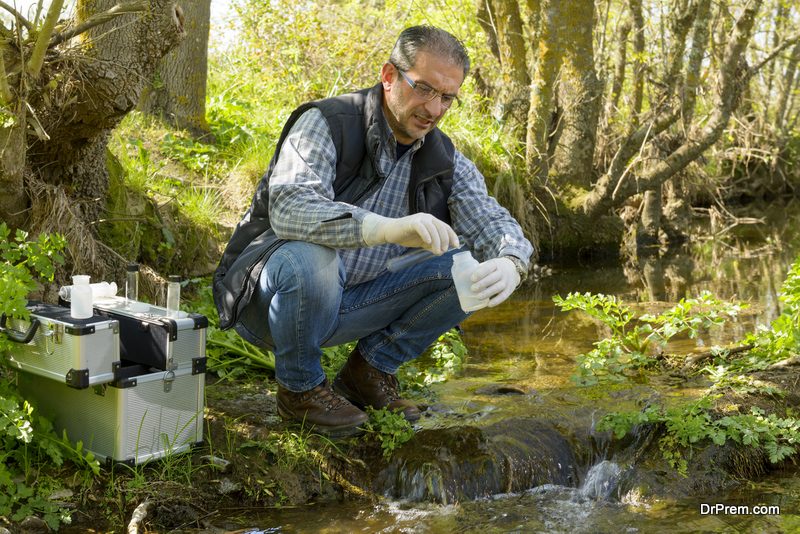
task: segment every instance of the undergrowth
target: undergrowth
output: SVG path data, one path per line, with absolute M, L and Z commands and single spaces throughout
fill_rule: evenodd
M 733 356 L 732 351 L 717 347 L 710 352 L 713 361 L 700 371 L 712 383 L 698 399 L 669 406 L 653 403 L 639 411 L 610 412 L 598 424 L 598 430 L 609 430 L 619 439 L 640 425 L 656 425 L 662 429 L 658 443 L 664 459 L 681 474 L 686 475 L 694 448 L 712 443 L 721 447 L 728 442 L 763 450 L 770 462 L 778 463 L 797 454 L 800 443 L 800 420 L 791 408 L 784 408 L 780 414 L 755 405 L 743 414 L 737 406 L 722 412 L 717 402 L 728 392 L 740 397 L 751 395 L 779 399 L 786 395 L 781 389 L 749 376 L 787 358 L 797 358 L 800 347 L 800 257 L 791 267 L 778 296 L 785 306 L 780 316 L 768 327 L 762 327 L 744 339 L 749 349 Z M 612 296 L 570 293 L 566 298 L 554 297 L 554 301 L 564 310 L 582 310 L 609 328 L 611 336 L 598 342 L 590 353 L 578 356 L 578 368 L 573 380 L 583 386 L 645 378 L 643 371 L 652 369 L 663 361 L 658 356 L 670 339 L 681 333 L 693 337 L 707 328 L 724 325 L 726 320 L 735 318 L 743 308 L 741 304 L 721 302 L 706 292 L 697 299 L 685 299 L 663 314 L 635 316 L 630 307 Z
M 53 529 L 70 522 L 73 511 L 56 497 L 64 489 L 58 473 L 66 461 L 70 461 L 83 475 L 86 483 L 99 472 L 99 464 L 92 454 L 83 450 L 83 443 L 72 444 L 66 435 L 56 434 L 50 421 L 38 414 L 30 403 L 19 395 L 13 380 L 13 371 L 7 367 L 6 356 L 15 348 L 12 339 L 16 325 L 26 325 L 31 316 L 26 307 L 29 294 L 40 288 L 39 281 L 52 281 L 56 266 L 64 263 L 62 252 L 66 244 L 64 238 L 59 235 L 43 235 L 31 240 L 24 231 L 18 231 L 12 237 L 5 223 L 0 223 L 0 312 L 3 318 L 0 334 L 0 461 L 0 516 L 19 521 L 30 515 L 39 515 Z

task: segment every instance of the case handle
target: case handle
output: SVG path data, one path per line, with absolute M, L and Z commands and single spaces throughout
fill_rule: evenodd
M 6 327 L 7 318 L 5 314 L 0 314 L 0 332 L 6 334 L 11 341 L 23 344 L 29 343 L 33 338 L 41 322 L 36 317 L 32 317 L 30 326 L 26 332 L 22 332 L 12 329 Z

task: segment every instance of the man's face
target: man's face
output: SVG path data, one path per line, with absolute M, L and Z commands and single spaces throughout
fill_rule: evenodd
M 447 107 L 442 105 L 441 97 L 437 96 L 431 100 L 419 96 L 394 65 L 386 62 L 380 72 L 384 91 L 384 114 L 398 142 L 408 144 L 422 138 L 435 127 L 447 111 Z M 417 54 L 416 65 L 404 73 L 412 82 L 424 84 L 445 95 L 456 95 L 464 79 L 462 67 L 452 63 L 449 59 L 426 52 L 421 51 Z

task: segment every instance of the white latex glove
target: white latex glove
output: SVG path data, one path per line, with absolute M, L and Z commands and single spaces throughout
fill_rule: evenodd
M 520 276 L 513 262 L 509 258 L 499 257 L 481 263 L 474 272 L 471 278 L 474 283 L 471 287 L 472 291 L 481 299 L 489 298 L 489 307 L 497 306 L 509 297 L 520 283 Z
M 422 248 L 430 251 L 439 256 L 450 249 L 459 247 L 459 240 L 454 230 L 446 223 L 429 214 L 419 213 L 400 218 L 389 218 L 371 213 L 364 218 L 362 225 L 362 237 L 368 246 L 391 243 L 409 247 Z

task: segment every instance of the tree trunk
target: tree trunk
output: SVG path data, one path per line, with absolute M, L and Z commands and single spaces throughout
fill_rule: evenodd
M 633 95 L 631 105 L 631 130 L 635 129 L 639 124 L 639 117 L 641 113 L 643 103 L 644 87 L 644 69 L 645 65 L 644 58 L 645 50 L 644 19 L 642 11 L 642 0 L 630 0 L 631 19 L 633 26 L 633 35 L 634 55 L 632 63 L 633 67 L 633 73 L 632 77 L 633 87 Z
M 506 127 L 511 131 L 517 131 L 524 132 L 530 100 L 529 94 L 530 78 L 527 67 L 526 50 L 520 13 L 518 3 L 512 0 L 491 0 L 494 25 L 496 30 L 498 50 L 501 66 L 501 83 L 498 100 L 501 109 L 499 115 L 506 123 Z
M 146 113 L 160 117 L 174 127 L 188 130 L 193 137 L 200 138 L 208 135 L 210 131 L 205 115 L 206 109 L 207 63 L 211 0 L 193 0 L 182 4 L 187 37 L 160 60 L 153 82 L 145 86 L 139 108 Z
M 529 43 L 538 43 L 541 35 L 541 24 L 543 2 L 547 0 L 526 0 L 527 12 L 527 19 L 525 24 L 525 28 L 527 31 L 527 38 Z M 529 72 L 533 72 L 535 65 L 529 65 Z M 532 50 L 535 50 L 535 46 L 531 46 Z
M 646 191 L 643 197 L 643 202 L 641 218 L 641 223 L 638 229 L 636 242 L 637 248 L 646 247 L 652 247 L 658 243 L 659 239 L 659 231 L 661 227 L 662 209 L 662 189 L 660 186 L 652 190 Z
M 549 170 L 548 141 L 552 125 L 551 117 L 555 108 L 554 99 L 556 81 L 563 59 L 563 52 L 559 36 L 564 34 L 558 0 L 542 0 L 540 39 L 536 51 L 537 61 L 531 87 L 531 101 L 528 114 L 526 140 L 526 164 L 528 171 L 528 180 L 538 177 L 543 180 L 547 177 Z
M 66 61 L 50 74 L 70 77 L 81 76 L 81 83 L 65 84 L 68 88 L 50 100 L 55 106 L 48 106 L 45 99 L 31 101 L 35 108 L 40 109 L 43 126 L 50 139 L 35 142 L 31 148 L 29 162 L 43 181 L 66 187 L 81 208 L 82 219 L 87 222 L 96 222 L 103 212 L 108 184 L 105 153 L 109 135 L 126 114 L 137 105 L 145 80 L 150 78 L 158 61 L 182 36 L 182 26 L 174 4 L 168 0 L 150 0 L 147 14 L 128 14 L 117 17 L 113 31 L 106 25 L 97 26 L 82 35 L 80 65 Z M 77 23 L 85 22 L 90 16 L 115 6 L 117 0 L 83 0 L 77 3 Z
M 795 86 L 794 82 L 798 64 L 800 61 L 800 41 L 793 48 L 791 55 L 787 63 L 782 81 L 782 89 L 779 98 L 779 100 L 775 115 L 775 121 L 776 129 L 783 134 L 788 130 L 786 127 L 789 118 L 788 109 L 789 98 Z
M 170 0 L 80 0 L 76 7 L 76 17 L 72 24 L 57 28 L 41 66 L 31 72 L 19 68 L 22 62 L 18 58 L 15 73 L 23 78 L 18 86 L 30 88 L 26 94 L 14 93 L 14 108 L 28 110 L 28 121 L 36 135 L 25 148 L 24 133 L 0 130 L 0 136 L 20 147 L 3 154 L 2 178 L 19 201 L 20 182 L 24 176 L 25 190 L 31 191 L 30 197 L 14 205 L 5 201 L 0 205 L 2 221 L 12 219 L 16 212 L 27 208 L 30 215 L 24 226 L 33 233 L 58 231 L 66 235 L 73 262 L 85 262 L 84 269 L 91 274 L 102 275 L 113 261 L 113 254 L 103 248 L 94 238 L 97 225 L 103 218 L 108 189 L 107 144 L 111 132 L 128 112 L 136 106 L 145 80 L 151 78 L 158 60 L 183 37 L 183 30 L 176 5 Z M 69 48 L 61 50 L 56 43 L 69 42 Z M 18 170 L 24 161 L 24 174 Z
M 26 148 L 25 142 L 27 111 L 23 102 L 16 99 L 17 91 L 25 91 L 24 85 L 20 85 L 20 75 L 8 76 L 6 65 L 12 65 L 14 59 L 11 55 L 12 51 L 8 43 L 0 38 L 0 221 L 4 221 L 13 229 L 24 225 L 28 200 L 25 192 L 23 179 L 25 167 Z
M 755 16 L 759 6 L 750 2 L 737 20 L 731 36 L 724 50 L 720 67 L 718 96 L 714 109 L 704 127 L 698 133 L 693 133 L 679 146 L 666 157 L 650 165 L 634 178 L 626 176 L 627 161 L 648 138 L 652 129 L 652 136 L 657 135 L 677 120 L 679 113 L 674 110 L 660 114 L 648 127 L 645 132 L 641 128 L 628 138 L 616 156 L 609 172 L 600 179 L 593 190 L 585 197 L 583 205 L 584 212 L 590 216 L 621 205 L 626 199 L 635 194 L 658 187 L 699 157 L 720 138 L 734 110 L 738 107 L 740 98 L 746 84 L 755 71 L 745 68 L 745 52 L 751 39 Z
M 693 121 L 698 91 L 700 87 L 702 62 L 708 47 L 708 43 L 710 32 L 710 0 L 699 0 L 692 33 L 692 45 L 689 56 L 684 83 L 682 114 L 683 123 L 688 127 Z
M 593 180 L 593 162 L 602 93 L 601 85 L 594 70 L 593 34 L 594 20 L 594 7 L 592 2 L 574 2 L 563 13 L 564 20 L 568 20 L 570 29 L 563 41 L 564 61 L 558 91 L 558 97 L 561 116 L 555 137 L 558 141 L 555 147 L 550 175 L 555 176 L 560 184 L 565 185 L 576 186 L 584 190 L 589 188 Z
M 618 110 L 619 102 L 622 91 L 627 63 L 627 41 L 631 28 L 630 23 L 626 21 L 621 26 L 619 32 L 619 38 L 616 62 L 611 89 L 611 93 L 606 110 L 606 120 L 603 122 L 609 123 L 613 122 L 610 117 Z
M 477 20 L 485 35 L 486 35 L 487 43 L 492 54 L 499 63 L 501 60 L 496 30 L 495 27 L 495 14 L 494 14 L 491 0 L 476 0 L 476 8 Z
M 772 35 L 772 44 L 773 48 L 778 46 L 782 34 L 782 30 L 786 23 L 785 19 L 787 6 L 784 0 L 776 0 L 775 4 L 775 16 L 773 20 Z M 771 62 L 767 68 L 766 77 L 766 86 L 765 97 L 769 103 L 772 97 L 775 71 L 775 63 Z M 771 106 L 765 105 L 763 109 L 763 118 L 765 123 L 769 123 L 769 114 Z M 780 121 L 780 117 L 776 115 L 775 119 Z

